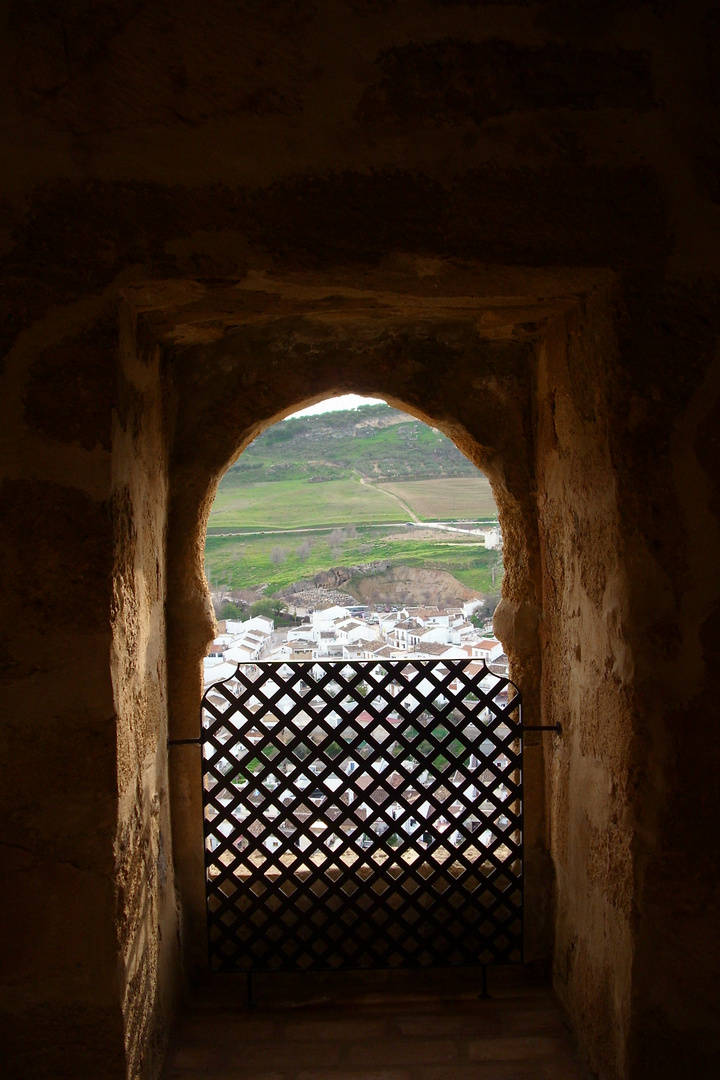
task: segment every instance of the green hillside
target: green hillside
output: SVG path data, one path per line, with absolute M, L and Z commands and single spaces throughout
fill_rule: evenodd
M 359 477 L 313 484 L 300 480 L 288 480 L 243 484 L 236 481 L 220 487 L 210 519 L 208 535 L 263 530 L 283 530 L 328 525 L 403 523 L 407 520 L 423 521 L 472 519 L 493 520 L 497 512 L 487 479 L 476 474 L 473 478 L 414 481 L 393 485 L 373 485 Z
M 397 522 L 405 516 L 399 504 L 374 486 L 361 484 L 356 477 L 313 485 L 306 480 L 282 480 L 245 484 L 234 478 L 228 483 L 220 486 L 211 515 L 210 529 L 213 533 L 242 529 L 281 529 L 328 525 Z
M 267 582 L 269 594 L 337 565 L 350 566 L 372 561 L 386 560 L 395 565 L 423 567 L 448 571 L 465 585 L 482 592 L 496 591 L 491 577 L 498 564 L 498 552 L 486 550 L 482 544 L 444 538 L 439 533 L 437 539 L 415 538 L 412 534 L 418 530 L 397 527 L 374 529 L 361 527 L 348 533 L 340 529 L 320 531 L 275 533 L 272 537 L 235 535 L 208 537 L 206 547 L 206 571 L 212 586 L 239 590 Z
M 212 585 L 239 589 L 266 583 L 271 592 L 335 566 L 389 559 L 395 565 L 423 566 L 446 570 L 470 587 L 487 592 L 498 571 L 496 554 L 485 551 L 482 543 L 459 534 L 405 527 L 408 522 L 496 519 L 496 510 L 489 483 L 443 434 L 396 410 L 380 404 L 357 409 L 284 420 L 263 433 L 250 445 L 222 479 L 210 517 L 206 547 L 206 569 Z
M 222 484 L 301 480 L 312 483 L 359 475 L 374 481 L 417 480 L 444 477 L 472 477 L 478 475 L 475 468 L 444 435 L 407 415 L 384 404 L 316 416 L 290 418 L 266 430 L 246 449 L 237 463 L 227 472 Z
M 496 513 L 489 483 L 443 434 L 399 411 L 381 404 L 341 412 L 284 420 L 261 434 L 246 450 L 221 480 L 209 524 L 209 535 L 230 531 L 298 528 L 310 526 L 400 522 L 407 520 L 492 519 Z

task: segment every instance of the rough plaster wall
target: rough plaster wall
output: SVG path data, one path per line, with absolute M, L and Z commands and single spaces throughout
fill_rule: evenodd
M 652 307 L 631 293 L 609 305 L 599 297 L 545 339 L 539 373 L 538 489 L 544 572 L 543 674 L 545 719 L 563 723 L 563 737 L 555 741 L 548 787 L 553 851 L 557 874 L 555 980 L 577 1031 L 584 1032 L 584 1052 L 599 1076 L 676 1077 L 681 1070 L 712 1077 L 720 1064 L 720 1024 L 718 1020 L 718 850 L 713 824 L 717 819 L 719 750 L 712 687 L 716 674 L 719 573 L 716 560 L 720 369 L 717 296 L 702 287 L 667 291 Z
M 629 605 L 627 574 L 623 566 L 623 543 L 608 436 L 607 371 L 616 350 L 614 312 L 604 298 L 594 297 L 552 329 L 541 347 L 538 376 L 538 498 L 544 578 L 543 663 L 544 722 L 562 724 L 562 736 L 554 739 L 550 776 L 551 849 L 557 876 L 555 982 L 576 1029 L 586 1032 L 586 1055 L 601 1077 L 625 1076 L 625 1052 L 630 1016 L 634 888 L 632 850 L 635 826 L 630 763 L 635 724 L 632 712 L 633 658 L 627 631 Z
M 115 563 L 113 579 L 113 646 L 111 662 L 117 716 L 119 812 L 115 848 L 120 981 L 128 1075 L 155 1076 L 161 1061 L 177 990 L 178 968 L 177 915 L 174 896 L 167 773 L 167 692 L 165 646 L 165 543 L 167 508 L 167 395 L 162 375 L 160 350 L 139 349 L 132 320 L 124 308 L 117 411 L 113 434 L 113 496 L 115 531 Z
M 3 1073 L 7 1076 L 117 1076 L 123 1060 L 121 1011 L 118 1004 L 112 846 L 117 812 L 115 717 L 109 667 L 112 560 L 112 515 L 110 499 L 110 415 L 103 369 L 112 369 L 115 337 L 112 312 L 90 301 L 50 314 L 19 338 L 5 360 L 0 393 L 3 481 L 0 487 L 2 564 L 7 579 L 0 593 L 2 612 L 2 809 L 1 988 Z M 79 360 L 71 377 L 60 374 L 71 355 Z M 53 392 L 39 399 L 38 388 L 48 383 Z
M 699 282 L 667 285 L 652 305 L 630 293 L 620 320 L 618 367 L 611 382 L 613 425 L 610 436 L 620 514 L 627 525 L 624 547 L 632 616 L 626 629 L 634 654 L 634 700 L 635 736 L 632 791 L 638 827 L 633 849 L 637 930 L 634 946 L 632 1004 L 628 1059 L 630 1074 L 674 1077 L 680 1043 L 683 1047 L 683 1068 L 698 1076 L 715 1076 L 720 1068 L 720 1018 L 718 983 L 720 972 L 720 856 L 716 824 L 720 817 L 718 710 L 720 571 L 718 560 L 720 502 L 720 307 L 718 290 Z
M 81 1076 L 96 1047 L 106 1047 L 94 1075 L 123 1075 L 112 859 L 118 813 L 109 626 L 112 553 L 109 469 L 111 378 L 101 325 L 119 288 L 145 278 L 241 278 L 250 269 L 285 273 L 351 267 L 358 280 L 403 253 L 535 266 L 605 266 L 618 272 L 622 300 L 620 348 L 607 388 L 608 436 L 629 592 L 628 640 L 632 641 L 635 805 L 632 983 L 624 1057 L 627 1077 L 675 1076 L 683 1059 L 697 1077 L 718 1072 L 710 1057 L 717 1028 L 716 888 L 717 664 L 717 391 L 715 382 L 720 234 L 720 20 L 716 0 L 491 3 L 444 0 L 317 0 L 315 4 L 192 3 L 55 0 L 3 6 L 0 39 L 0 230 L 4 555 L 4 687 L 5 841 L 12 953 L 7 1010 L 17 1052 L 47 1061 L 54 1055 Z M 587 979 L 567 983 L 579 1039 L 605 1069 L 594 1020 L 609 1016 L 607 969 L 587 961 Z M 23 758 L 30 721 L 40 782 L 30 796 Z M 35 899 L 59 889 L 52 922 L 25 900 L 24 880 Z M 201 636 L 205 600 L 189 591 Z M 625 1017 L 625 975 L 621 975 L 615 1016 Z M 38 1045 L 38 1015 L 48 1035 Z M 275 415 L 264 406 L 256 425 Z
M 110 408 L 117 403 L 118 318 L 116 304 L 103 299 L 57 312 L 19 339 L 3 370 L 3 447 L 2 522 L 3 564 L 9 578 L 2 592 L 3 797 L 2 952 L 2 1053 L 4 1076 L 113 1077 L 155 1074 L 177 984 L 177 918 L 174 899 L 164 740 L 167 734 L 164 659 L 164 551 L 167 451 L 158 362 L 136 361 L 128 348 L 114 430 Z

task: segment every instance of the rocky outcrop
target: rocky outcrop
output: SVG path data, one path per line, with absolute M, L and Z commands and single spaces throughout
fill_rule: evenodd
M 297 582 L 282 590 L 280 597 L 298 606 L 320 606 L 324 603 L 350 604 L 358 602 L 374 605 L 435 605 L 439 607 L 456 606 L 465 601 L 482 595 L 461 583 L 448 572 L 434 569 L 391 565 L 390 561 L 384 560 L 347 567 L 335 567 L 317 574 L 310 582 Z
M 313 578 L 313 582 L 317 587 L 327 589 L 335 589 L 340 588 L 353 579 L 365 575 L 373 575 L 381 574 L 390 570 L 391 566 L 390 562 L 385 560 L 356 565 L 348 567 L 335 567 L 319 573 Z
M 404 566 L 396 566 L 372 575 L 357 575 L 348 582 L 346 588 L 363 603 L 394 605 L 435 605 L 439 607 L 458 606 L 464 601 L 475 598 L 481 595 L 458 581 L 446 571 Z

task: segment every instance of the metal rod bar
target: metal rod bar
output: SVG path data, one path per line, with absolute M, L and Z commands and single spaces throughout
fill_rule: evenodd
M 522 732 L 550 731 L 554 731 L 558 733 L 562 733 L 562 725 L 558 723 L 554 725 L 540 725 L 536 726 L 522 725 Z
M 203 739 L 200 737 L 196 738 L 188 739 L 167 739 L 167 746 L 188 745 L 199 745 Z

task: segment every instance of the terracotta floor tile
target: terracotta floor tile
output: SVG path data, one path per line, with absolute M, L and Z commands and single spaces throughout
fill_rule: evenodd
M 306 1066 L 336 1066 L 340 1061 L 341 1044 L 324 1040 L 308 1042 L 301 1044 L 279 1040 L 270 1044 L 258 1042 L 222 1047 L 222 1067 L 236 1067 L 286 1071 Z
M 334 1068 L 325 1070 L 300 1070 L 296 1075 L 295 1080 L 412 1080 L 411 1072 L 401 1069 L 382 1068 L 376 1069 L 369 1068 L 351 1069 L 341 1069 Z
M 564 1058 L 568 1050 L 567 1042 L 563 1039 L 544 1036 L 510 1036 L 502 1039 L 473 1039 L 469 1046 L 469 1059 L 474 1062 L 489 1061 L 532 1061 L 557 1057 Z
M 421 1067 L 414 1076 L 413 1080 L 545 1080 L 544 1074 L 539 1072 L 536 1064 L 526 1063 L 491 1062 L 480 1064 L 476 1063 L 445 1067 L 429 1066 Z
M 217 981 L 199 989 L 178 1021 L 162 1080 L 581 1080 L 583 1074 L 576 1063 L 561 1011 L 550 989 L 530 983 L 521 971 L 498 974 L 489 999 L 480 999 L 470 976 L 428 978 L 393 972 L 398 977 L 346 974 L 344 978 L 273 981 L 267 976 L 259 989 L 260 1006 L 248 1010 L 242 980 Z
M 231 1042 L 237 1039 L 260 1041 L 268 1041 L 275 1038 L 279 1024 L 275 1016 L 261 1018 L 251 1013 L 240 1017 L 236 1013 L 224 1016 L 204 1015 L 200 1017 L 194 1016 L 185 1019 L 177 1033 L 184 1043 L 200 1042 L 209 1043 L 215 1040 L 222 1042 Z
M 342 1040 L 374 1039 L 383 1037 L 386 1033 L 387 1027 L 386 1020 L 381 1016 L 377 1018 L 359 1017 L 355 1018 L 311 1019 L 304 1020 L 297 1018 L 278 1027 L 277 1037 L 293 1041 Z
M 220 1067 L 221 1062 L 220 1049 L 216 1042 L 186 1044 L 184 1041 L 178 1040 L 178 1044 L 171 1049 L 166 1067 L 169 1075 L 185 1075 L 190 1072 L 201 1072 Z
M 352 1044 L 347 1048 L 347 1061 L 353 1065 L 406 1065 L 457 1061 L 457 1046 L 454 1041 L 447 1039 L 425 1039 L 409 1037 L 395 1037 L 389 1036 L 382 1039 Z

